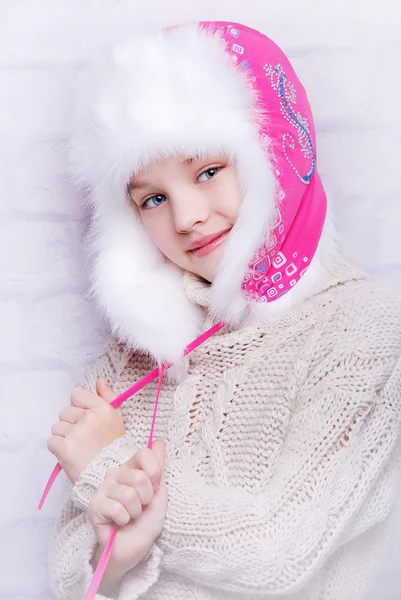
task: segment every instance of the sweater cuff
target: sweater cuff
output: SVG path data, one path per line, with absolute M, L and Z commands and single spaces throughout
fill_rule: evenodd
M 146 556 L 132 569 L 124 575 L 119 584 L 116 584 L 110 595 L 106 596 L 97 592 L 96 596 L 96 600 L 137 600 L 159 579 L 161 560 L 164 552 L 154 543 Z M 94 571 L 91 562 L 97 547 L 96 537 L 92 527 L 88 522 L 88 529 L 83 537 L 85 541 L 84 543 L 82 557 L 82 570 L 79 585 L 79 598 L 84 598 L 94 575 Z
M 51 575 L 51 588 L 56 598 L 83 599 L 89 587 L 93 577 L 94 572 L 91 562 L 97 547 L 97 542 L 94 530 L 90 522 L 86 518 L 79 529 L 78 546 L 71 552 L 61 553 L 59 548 L 51 553 L 49 558 L 52 563 L 50 571 Z M 103 595 L 98 593 L 95 600 L 115 600 L 115 598 Z
M 94 570 L 92 566 L 91 561 L 95 553 L 97 546 L 97 540 L 92 526 L 88 524 L 89 529 L 82 557 L 82 576 L 80 579 L 80 592 L 79 597 L 84 598 L 94 575 Z M 115 600 L 115 596 L 106 596 L 98 592 L 96 595 L 96 600 Z
M 120 585 L 118 600 L 136 600 L 144 595 L 155 582 L 159 579 L 161 568 L 161 562 L 163 555 L 163 551 L 155 542 L 145 557 L 132 569 L 125 574 Z
M 85 510 L 89 507 L 90 502 L 98 487 L 103 481 L 106 474 L 110 469 L 119 467 L 135 454 L 138 449 L 135 444 L 132 434 L 127 432 L 122 436 L 118 438 L 111 444 L 107 446 L 91 460 L 88 464 L 82 471 L 78 479 L 72 487 L 71 494 L 71 501 L 81 509 Z

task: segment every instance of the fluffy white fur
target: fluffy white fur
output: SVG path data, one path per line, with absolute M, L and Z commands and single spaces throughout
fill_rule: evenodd
M 246 73 L 239 70 L 226 53 L 223 41 L 193 24 L 136 37 L 118 46 L 95 61 L 85 73 L 81 84 L 70 154 L 73 178 L 78 185 L 87 187 L 92 210 L 92 226 L 89 239 L 94 263 L 92 291 L 108 319 L 113 331 L 131 346 L 151 354 L 157 361 L 178 362 L 185 346 L 200 333 L 201 317 L 199 310 L 184 296 L 181 273 L 163 257 L 150 240 L 139 218 L 127 200 L 126 185 L 133 174 L 151 161 L 176 153 L 188 156 L 222 150 L 236 167 L 243 195 L 241 210 L 228 242 L 223 260 L 212 288 L 212 304 L 216 316 L 235 323 L 244 319 L 245 302 L 240 287 L 247 266 L 254 252 L 267 235 L 273 219 L 276 185 L 271 166 L 258 135 L 260 120 L 266 118 L 254 90 L 246 82 Z M 308 295 L 318 279 L 319 261 L 317 257 L 300 283 L 287 295 L 278 301 L 253 309 L 246 318 L 266 318 L 290 307 Z

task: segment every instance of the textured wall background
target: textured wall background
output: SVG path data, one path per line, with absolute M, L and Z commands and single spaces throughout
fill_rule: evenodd
M 401 291 L 401 216 L 399 162 L 401 143 L 401 119 L 400 108 L 401 10 L 398 0 L 281 0 L 47 0 L 0 0 L 0 342 L 0 433 L 1 513 L 0 600 L 51 600 L 47 579 L 47 550 L 51 528 L 64 494 L 61 476 L 41 514 L 35 508 L 54 460 L 45 447 L 51 426 L 63 406 L 69 403 L 70 392 L 85 365 L 93 361 L 106 332 L 85 294 L 86 273 L 82 263 L 81 237 L 85 227 L 84 215 L 65 178 L 65 151 L 74 75 L 87 58 L 89 50 L 141 28 L 147 22 L 166 24 L 199 19 L 232 19 L 258 28 L 274 39 L 287 52 L 308 91 L 314 112 L 318 133 L 320 171 L 332 202 L 347 256 L 392 287 Z M 401 593 L 401 509 L 370 600 L 397 600 Z

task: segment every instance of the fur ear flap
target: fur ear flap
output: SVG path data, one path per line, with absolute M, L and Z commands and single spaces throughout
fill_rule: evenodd
M 222 261 L 219 266 L 216 278 L 212 286 L 212 309 L 216 317 L 234 324 L 239 323 L 242 318 L 247 305 L 241 286 L 247 268 L 256 249 L 268 239 L 276 213 L 275 201 L 277 184 L 273 173 L 273 169 L 268 157 L 267 150 L 263 150 L 260 140 L 251 131 L 246 143 L 237 149 L 236 163 L 239 181 L 242 189 L 243 199 L 237 220 L 229 237 Z
M 89 240 L 94 262 L 94 269 L 92 279 L 92 292 L 109 321 L 113 332 L 130 346 L 146 352 L 153 356 L 158 363 L 179 361 L 184 347 L 199 334 L 202 320 L 202 310 L 189 301 L 184 292 L 182 281 L 183 273 L 164 258 L 151 241 L 139 218 L 126 202 L 113 207 L 105 205 L 102 211 L 98 211 L 91 230 Z

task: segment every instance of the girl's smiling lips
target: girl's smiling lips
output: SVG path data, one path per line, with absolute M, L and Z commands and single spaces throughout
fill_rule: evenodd
M 188 249 L 188 252 L 190 252 L 194 255 L 199 257 L 203 257 L 212 252 L 224 242 L 228 236 L 232 228 L 203 237 L 191 244 Z

